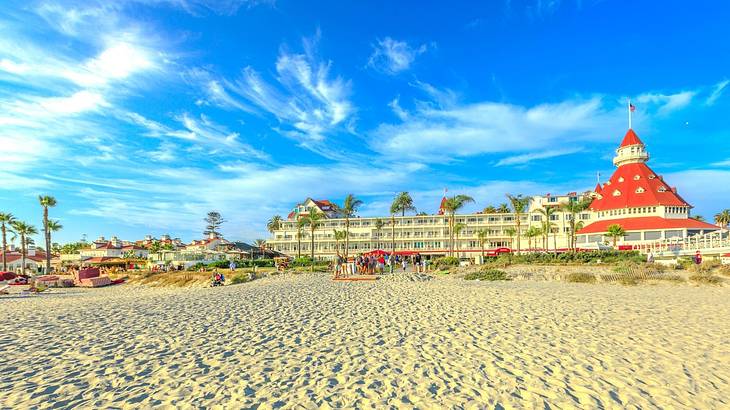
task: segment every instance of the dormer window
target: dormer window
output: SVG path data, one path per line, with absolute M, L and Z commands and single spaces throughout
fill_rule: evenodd
M 640 175 L 636 174 L 638 175 L 636 175 L 632 178 L 636 181 L 640 179 L 641 178 Z
M 646 190 L 642 187 L 638 187 L 635 191 L 635 193 L 640 194 L 640 193 L 644 193 L 645 191 Z
M 661 185 L 658 189 L 658 192 L 665 192 L 667 191 L 666 187 L 662 186 Z
M 656 176 L 652 174 L 650 174 L 649 176 L 648 174 L 648 179 L 652 180 L 656 178 Z
M 623 177 L 619 177 L 618 182 L 624 182 L 624 178 Z
M 612 194 L 614 196 L 620 196 L 621 194 L 620 190 L 616 189 L 618 190 L 614 190 Z
M 611 185 L 611 181 L 608 181 L 604 184 L 607 185 Z

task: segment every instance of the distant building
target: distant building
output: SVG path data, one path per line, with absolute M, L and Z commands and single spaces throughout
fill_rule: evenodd
M 43 271 L 45 268 L 46 253 L 37 251 L 34 245 L 28 245 L 25 261 L 26 273 L 35 273 Z M 6 250 L 6 259 L 8 271 L 19 273 L 22 269 L 22 257 L 20 249 L 11 244 L 9 244 Z

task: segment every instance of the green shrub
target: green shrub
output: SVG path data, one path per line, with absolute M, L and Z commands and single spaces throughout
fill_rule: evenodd
M 230 279 L 230 284 L 238 284 L 245 283 L 249 281 L 249 275 L 247 274 L 237 274 Z
M 459 259 L 456 257 L 441 257 L 443 258 L 438 258 L 434 260 L 432 265 L 436 267 L 438 269 L 447 269 L 450 267 L 454 267 L 459 266 Z
M 567 276 L 566 281 L 572 283 L 593 283 L 596 281 L 596 277 L 592 274 L 588 273 L 579 273 L 575 272 L 577 273 L 572 273 Z
M 502 281 L 511 280 L 507 275 L 507 273 L 503 271 L 495 269 L 487 269 L 481 271 L 469 273 L 465 277 L 466 280 L 492 281 Z
M 229 268 L 230 266 L 230 261 L 226 260 L 218 260 L 208 264 L 208 267 L 211 268 L 216 269 L 214 268 L 222 269 Z
M 198 271 L 202 268 L 204 268 L 207 266 L 204 264 L 199 262 L 187 268 L 188 271 Z

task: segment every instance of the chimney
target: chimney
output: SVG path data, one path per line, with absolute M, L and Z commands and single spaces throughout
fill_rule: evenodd
M 209 239 L 216 239 L 217 237 L 216 233 L 212 232 L 210 233 L 209 234 Z
M 147 241 L 151 241 L 153 239 L 151 235 L 145 235 L 144 240 Z

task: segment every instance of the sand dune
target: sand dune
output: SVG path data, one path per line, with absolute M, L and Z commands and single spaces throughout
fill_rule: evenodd
M 286 276 L 269 278 L 242 285 L 211 289 L 151 289 L 131 286 L 79 291 L 22 299 L 0 299 L 5 318 L 0 324 L 0 407 L 88 407 L 211 406 L 277 408 L 501 408 L 653 408 L 729 408 L 730 374 L 730 288 L 665 285 L 631 287 L 540 282 L 482 283 L 440 278 L 426 282 L 390 280 L 373 283 L 333 283 L 324 276 Z

